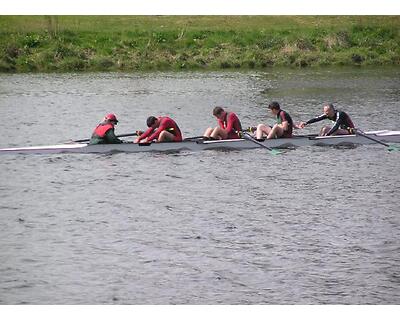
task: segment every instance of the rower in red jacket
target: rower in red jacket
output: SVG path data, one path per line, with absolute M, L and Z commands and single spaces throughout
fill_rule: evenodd
M 124 142 L 115 136 L 114 129 L 115 125 L 117 125 L 118 121 L 115 115 L 113 114 L 109 114 L 104 117 L 102 122 L 97 126 L 93 132 L 92 136 L 90 140 L 89 144 L 119 144 Z
M 231 112 L 227 112 L 221 107 L 215 107 L 213 110 L 213 114 L 216 118 L 219 126 L 214 128 L 209 128 L 204 132 L 204 137 L 222 140 L 229 139 L 239 139 L 240 137 L 238 132 L 242 131 L 241 123 L 239 119 L 235 113 Z
M 152 142 L 154 139 L 157 142 L 178 142 L 182 141 L 182 135 L 180 130 L 178 126 L 175 121 L 170 118 L 166 116 L 161 116 L 157 118 L 153 116 L 149 116 L 147 120 L 148 129 L 142 134 L 134 141 L 135 143 L 146 142 Z

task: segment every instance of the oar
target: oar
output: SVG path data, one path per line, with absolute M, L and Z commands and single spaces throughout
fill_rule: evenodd
M 207 137 L 201 136 L 195 136 L 193 137 L 189 137 L 182 140 L 186 141 L 190 141 L 195 140 L 204 139 Z
M 115 136 L 119 138 L 122 137 L 137 136 L 138 135 L 136 131 L 135 133 L 132 133 L 126 134 L 117 135 Z M 90 137 L 89 139 L 83 139 L 77 140 L 73 140 L 73 142 L 78 143 L 82 142 L 86 142 L 90 141 Z
M 201 139 L 206 140 L 216 140 L 216 139 L 204 136 L 204 135 L 200 136 L 188 137 L 182 140 L 186 141 L 199 140 Z M 258 128 L 254 127 L 248 127 L 248 128 L 242 131 L 243 132 L 253 132 Z
M 242 132 L 245 139 L 250 141 L 268 150 L 269 150 L 272 155 L 277 155 L 283 153 L 278 150 L 268 147 L 256 140 L 248 133 L 246 132 Z
M 391 145 L 390 145 L 379 140 L 371 137 L 359 131 L 361 130 L 357 129 L 354 129 L 353 127 L 353 131 L 354 131 L 356 135 L 359 135 L 371 140 L 375 142 L 385 146 L 388 147 L 388 151 L 400 151 L 400 150 L 397 146 Z
M 200 136 L 188 137 L 182 140 L 186 141 L 201 140 L 216 140 L 216 139 L 204 136 L 204 135 Z M 246 129 L 242 130 L 242 132 L 253 132 L 258 128 L 254 127 L 249 127 Z

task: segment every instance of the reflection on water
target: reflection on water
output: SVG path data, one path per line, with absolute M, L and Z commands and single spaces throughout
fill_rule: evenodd
M 195 152 L 97 155 L 48 155 L 2 156 L 0 160 L 0 304 L 362 304 L 400 304 L 399 278 L 400 222 L 398 212 L 399 154 L 388 152 L 378 144 L 348 148 L 307 147 L 291 150 L 280 156 L 272 156 L 265 150 Z M 105 113 L 115 112 L 121 120 L 116 131 L 122 133 L 144 128 L 147 115 L 168 114 L 175 118 L 186 136 L 197 136 L 216 121 L 210 114 L 214 105 L 223 105 L 238 113 L 245 127 L 274 120 L 264 107 L 270 100 L 278 100 L 297 122 L 321 113 L 323 102 L 333 102 L 351 114 L 355 123 L 362 129 L 399 129 L 399 69 L 273 70 L 264 72 L 232 73 L 71 74 L 61 75 L 0 75 L 0 107 L 5 125 L 0 128 L 0 146 L 50 144 L 87 137 Z M 306 127 L 305 133 L 318 132 L 320 124 Z

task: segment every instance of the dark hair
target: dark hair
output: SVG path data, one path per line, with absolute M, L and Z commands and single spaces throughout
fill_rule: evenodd
M 278 102 L 274 101 L 270 103 L 268 107 L 269 109 L 273 109 L 280 110 L 280 106 Z
M 220 114 L 225 111 L 224 110 L 222 107 L 217 106 L 217 108 L 216 106 L 213 110 L 213 115 L 215 116 Z
M 335 108 L 333 104 L 331 103 L 327 104 L 325 104 L 326 107 L 327 105 L 330 109 L 335 110 Z
M 150 127 L 157 121 L 157 118 L 153 116 L 151 116 L 147 118 L 147 126 Z

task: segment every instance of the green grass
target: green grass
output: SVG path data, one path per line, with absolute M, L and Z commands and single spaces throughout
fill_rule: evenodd
M 0 72 L 58 72 L 81 71 L 133 71 L 137 70 L 228 69 L 268 68 L 274 66 L 290 66 L 299 67 L 333 65 L 400 65 L 400 18 L 396 16 L 139 16 L 0 16 Z

